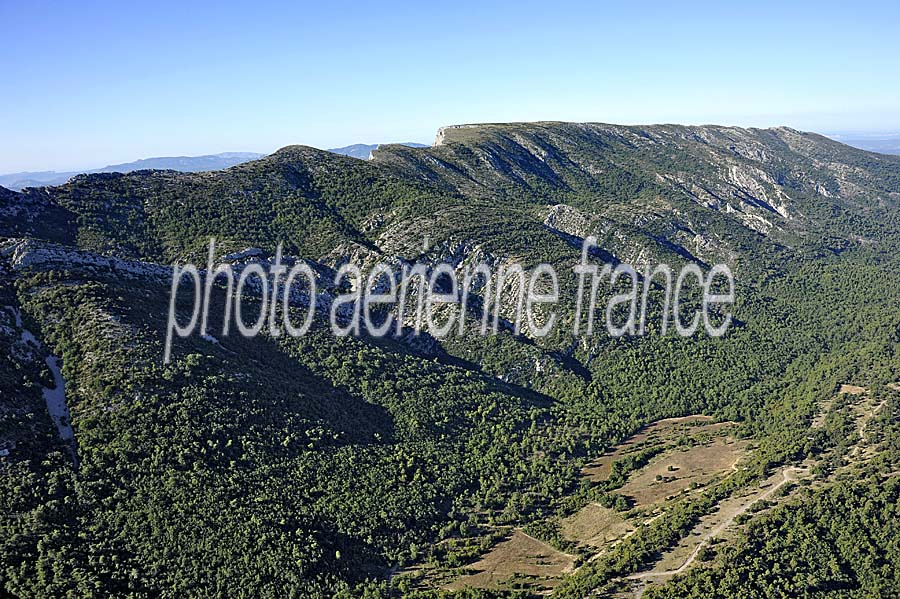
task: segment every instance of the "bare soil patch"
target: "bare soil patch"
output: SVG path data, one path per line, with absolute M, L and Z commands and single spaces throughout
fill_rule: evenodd
M 842 384 L 840 387 L 838 392 L 844 394 L 856 395 L 860 395 L 866 393 L 867 389 L 863 387 L 854 385 L 846 384 Z

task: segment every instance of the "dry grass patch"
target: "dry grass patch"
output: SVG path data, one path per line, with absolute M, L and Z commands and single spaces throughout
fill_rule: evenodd
M 700 432 L 713 433 L 732 424 L 728 422 L 713 422 L 711 417 L 703 415 L 693 415 L 683 417 L 663 419 L 647 425 L 640 430 L 634 435 L 582 469 L 582 476 L 594 482 L 606 481 L 611 472 L 611 466 L 615 461 L 632 452 L 648 447 L 671 441 L 682 434 L 694 434 Z
M 720 502 L 717 510 L 704 515 L 690 533 L 675 546 L 665 551 L 660 560 L 656 562 L 651 570 L 628 576 L 632 579 L 649 580 L 663 580 L 677 574 L 681 574 L 702 559 L 702 550 L 708 547 L 712 539 L 724 540 L 732 537 L 731 531 L 738 526 L 735 522 L 737 517 L 748 512 L 759 501 L 783 500 L 776 495 L 784 485 L 809 475 L 808 462 L 801 468 L 791 466 L 777 472 L 758 485 L 743 489 L 732 496 Z
M 729 538 L 721 528 L 731 523 L 738 514 L 757 501 L 760 496 L 783 478 L 779 471 L 760 485 L 742 490 L 720 502 L 716 510 L 701 517 L 696 527 L 674 547 L 666 551 L 661 559 L 654 567 L 652 571 L 659 572 L 673 570 L 682 566 L 699 544 L 708 538 Z
M 866 393 L 867 389 L 863 387 L 854 385 L 846 384 L 842 384 L 840 387 L 838 392 L 842 394 L 859 395 Z
M 564 573 L 573 570 L 574 558 L 515 529 L 510 537 L 499 543 L 479 561 L 466 569 L 477 571 L 459 578 L 446 587 L 451 590 L 458 590 L 466 587 L 483 588 L 501 588 L 514 580 L 528 581 L 531 588 L 539 587 L 550 589 L 556 586 Z
M 653 460 L 650 464 L 633 475 L 618 492 L 634 501 L 636 506 L 643 507 L 662 501 L 689 488 L 693 483 L 705 484 L 717 476 L 729 471 L 745 453 L 747 444 L 745 441 L 731 440 L 724 437 L 719 437 L 708 443 L 685 448 L 677 448 L 667 451 Z
M 595 503 L 589 503 L 576 513 L 561 521 L 561 533 L 565 539 L 598 548 L 618 539 L 633 530 L 632 526 L 613 509 L 605 508 Z

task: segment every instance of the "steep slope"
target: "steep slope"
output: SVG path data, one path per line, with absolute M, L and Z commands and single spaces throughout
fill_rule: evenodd
M 745 253 L 771 253 L 838 252 L 895 236 L 900 186 L 896 173 L 900 159 L 856 150 L 823 137 L 787 129 L 747 130 L 734 128 L 662 126 L 638 127 L 586 124 L 543 123 L 442 128 L 434 148 L 382 146 L 368 164 L 310 148 L 289 147 L 263 159 L 218 172 L 195 174 L 161 172 L 84 176 L 58 188 L 28 190 L 23 201 L 49 201 L 78 215 L 80 245 L 84 248 L 157 260 L 194 257 L 208 235 L 219 235 L 228 248 L 283 242 L 293 250 L 320 259 L 361 251 L 402 255 L 414 252 L 427 234 L 433 243 L 483 241 L 465 230 L 472 223 L 510 219 L 578 238 L 591 232 L 604 241 L 606 251 L 624 261 L 634 261 L 643 252 L 658 256 L 668 253 L 709 262 L 738 260 Z
M 674 126 L 630 127 L 595 124 L 536 123 L 532 124 L 460 126 L 441 129 L 431 152 L 417 152 L 394 146 L 377 151 L 374 159 L 422 176 L 445 188 L 459 190 L 473 198 L 500 195 L 509 203 L 566 205 L 608 219 L 620 226 L 638 226 L 691 252 L 721 257 L 748 244 L 808 245 L 834 251 L 894 234 L 900 189 L 896 176 L 899 159 L 856 150 L 815 134 L 805 134 L 786 128 L 760 130 L 719 127 L 692 127 Z M 547 212 L 557 221 L 558 207 Z
M 390 577 L 402 566 L 428 562 L 447 572 L 472 562 L 509 528 L 540 521 L 599 494 L 579 481 L 580 467 L 651 420 L 700 413 L 738 422 L 737 431 L 759 445 L 746 479 L 820 448 L 806 428 L 837 381 L 859 373 L 881 382 L 900 379 L 900 310 L 896 307 L 900 160 L 859 151 L 814 135 L 783 129 L 540 123 L 444 128 L 434 148 L 380 147 L 369 162 L 297 145 L 224 171 L 194 174 L 160 171 L 80 176 L 62 186 L 14 192 L 0 189 L 0 351 L 4 352 L 0 442 L 14 449 L 1 462 L 0 586 L 11 595 L 234 596 L 236 588 L 248 596 L 387 596 L 397 591 Z M 733 327 L 723 339 L 665 337 L 573 339 L 566 331 L 538 340 L 503 332 L 434 341 L 424 353 L 404 338 L 333 337 L 321 317 L 306 338 L 220 336 L 224 289 L 215 292 L 211 336 L 177 339 L 169 366 L 161 363 L 172 261 L 205 261 L 208 236 L 216 236 L 220 255 L 252 247 L 245 261 L 264 263 L 281 241 L 289 258 L 307 260 L 324 277 L 347 259 L 363 266 L 381 259 L 448 263 L 458 269 L 477 261 L 549 262 L 568 274 L 588 234 L 601 240 L 597 258 L 642 264 L 726 261 L 739 276 Z M 50 353 L 61 357 L 78 458 L 73 460 L 41 408 L 39 387 L 52 384 L 42 361 Z M 690 527 L 683 522 L 660 537 L 636 534 L 640 556 L 651 556 Z M 608 580 L 601 559 L 572 579 L 578 597 Z M 26 352 L 19 340 L 26 325 L 42 345 Z M 644 561 L 627 555 L 615 567 L 637 569 Z M 562 305 L 571 302 L 573 282 L 565 280 Z M 251 296 L 248 317 L 259 308 Z

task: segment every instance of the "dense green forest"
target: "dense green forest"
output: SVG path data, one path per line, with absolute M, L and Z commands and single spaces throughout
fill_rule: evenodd
M 424 564 L 453 573 L 469 567 L 514 527 L 578 555 L 578 565 L 553 592 L 562 598 L 619 592 L 623 577 L 641 571 L 685 536 L 718 502 L 785 465 L 818 458 L 816 482 L 751 520 L 732 543 L 712 546 L 701 565 L 646 593 L 646 597 L 888 596 L 897 586 L 898 394 L 890 385 L 900 380 L 900 159 L 855 150 L 814 135 L 787 130 L 669 127 L 639 128 L 542 123 L 448 130 L 443 144 L 431 148 L 381 147 L 368 162 L 297 146 L 217 173 L 144 172 L 79 176 L 64 186 L 0 194 L 0 348 L 0 490 L 0 594 L 19 597 L 173 597 L 490 596 L 520 593 L 514 590 L 424 588 L 410 573 Z M 172 363 L 162 364 L 170 282 L 128 270 L 135 260 L 165 265 L 192 259 L 205 264 L 208 236 L 215 236 L 222 253 L 253 247 L 271 255 L 277 244 L 327 275 L 347 259 L 363 266 L 384 258 L 463 267 L 476 261 L 550 263 L 569 273 L 588 234 L 600 240 L 599 259 L 641 264 L 729 263 L 738 278 L 733 326 L 723 338 L 662 336 L 656 310 L 644 337 L 574 339 L 570 336 L 574 279 L 561 280 L 561 325 L 545 339 L 510 333 L 431 339 L 334 337 L 321 315 L 303 338 L 219 336 L 223 323 L 213 317 L 210 340 L 196 335 L 175 341 Z M 565 543 L 553 521 L 593 500 L 625 513 L 630 507 L 617 489 L 656 454 L 617 463 L 611 479 L 586 484 L 581 468 L 652 421 L 691 413 L 736 422 L 735 435 L 754 444 L 743 469 L 702 489 L 596 559 Z M 843 383 L 863 385 L 885 406 L 866 429 L 879 451 L 864 463 L 844 468 L 853 427 L 833 405 L 825 427 L 810 435 L 810 424 Z M 44 358 L 60 356 L 75 442 L 61 441 L 40 394 L 54 383 Z M 217 289 L 210 314 L 224 315 L 224 290 Z

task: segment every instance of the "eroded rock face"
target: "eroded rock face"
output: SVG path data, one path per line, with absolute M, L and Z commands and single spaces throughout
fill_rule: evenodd
M 7 237 L 20 237 L 31 236 L 66 244 L 75 243 L 75 215 L 53 201 L 50 194 L 44 189 L 28 189 L 26 193 L 19 193 L 0 187 L 0 239 Z
M 171 280 L 172 268 L 151 263 L 104 256 L 70 247 L 31 239 L 12 239 L 6 240 L 0 247 L 0 254 L 9 261 L 10 266 L 16 271 L 29 269 L 36 270 L 45 270 L 60 269 L 82 271 L 92 274 L 110 274 L 133 278 L 165 280 Z
M 163 172 L 83 177 L 59 188 L 29 190 L 21 195 L 0 189 L 0 223 L 41 222 L 40 212 L 55 207 L 77 215 L 76 239 L 59 245 L 23 240 L 28 233 L 5 233 L 15 239 L 1 246 L 13 269 L 79 269 L 87 274 L 160 280 L 168 289 L 173 269 L 162 262 L 190 255 L 203 272 L 202 236 L 215 228 L 223 241 L 221 262 L 230 263 L 236 276 L 257 264 L 268 270 L 276 243 L 294 234 L 292 251 L 314 259 L 307 262 L 316 273 L 318 293 L 314 299 L 292 289 L 291 302 L 328 311 L 336 295 L 347 290 L 334 287 L 335 269 L 348 262 L 359 266 L 365 276 L 374 264 L 387 263 L 399 275 L 404 265 L 424 261 L 429 273 L 438 263 L 449 263 L 461 278 L 466 267 L 481 262 L 496 266 L 507 260 L 539 262 L 543 248 L 560 247 L 559 239 L 578 249 L 585 237 L 596 236 L 601 258 L 630 264 L 640 270 L 651 264 L 684 261 L 731 264 L 752 254 L 754 244 L 766 245 L 768 253 L 787 251 L 817 224 L 815 213 L 804 209 L 817 201 L 860 212 L 896 197 L 892 183 L 877 171 L 860 167 L 860 160 L 879 160 L 814 135 L 783 128 L 764 130 L 729 127 L 623 126 L 594 123 L 523 123 L 500 125 L 460 125 L 440 128 L 433 147 L 414 151 L 400 146 L 385 147 L 367 164 L 301 146 L 288 147 L 259 162 L 229 171 L 196 175 Z M 307 223 L 324 219 L 334 227 L 316 232 L 325 241 L 304 245 Z M 143 244 L 120 232 L 136 221 L 156 244 Z M 261 293 L 261 283 L 257 276 L 247 278 L 246 292 Z M 856 242 L 849 224 L 833 235 Z M 217 231 L 231 227 L 241 234 L 229 237 Z M 290 266 L 301 259 L 284 256 L 283 264 Z M 524 241 L 517 238 L 519 228 L 530 236 Z M 872 189 L 885 191 L 872 200 Z
M 743 166 L 733 164 L 728 168 L 725 179 L 734 185 L 736 194 L 741 201 L 773 212 L 785 219 L 792 218 L 788 208 L 789 196 L 783 191 L 778 183 L 769 174 L 758 168 Z
M 231 253 L 226 255 L 221 258 L 221 262 L 227 262 L 231 263 L 235 262 L 244 261 L 250 258 L 256 258 L 264 255 L 265 252 L 261 248 L 251 247 L 238 252 Z
M 738 235 L 760 234 L 783 246 L 793 233 L 807 228 L 801 204 L 807 196 L 834 197 L 836 185 L 827 172 L 806 172 L 804 156 L 788 155 L 791 143 L 829 143 L 789 129 L 758 130 L 729 127 L 687 127 L 666 125 L 634 127 L 588 123 L 524 123 L 504 125 L 468 125 L 441 128 L 431 152 L 415 155 L 401 151 L 382 154 L 375 161 L 400 166 L 421 177 L 477 199 L 496 192 L 514 202 L 545 200 L 551 207 L 544 215 L 544 226 L 579 240 L 590 234 L 604 238 L 604 249 L 622 261 L 637 262 L 652 259 L 654 247 L 707 261 L 738 255 L 737 237 L 718 227 L 709 227 L 713 219 L 744 230 Z M 697 232 L 715 228 L 722 232 L 699 238 Z M 692 201 L 699 209 L 684 208 L 682 198 Z M 408 228 L 392 227 L 405 231 L 418 228 L 413 221 Z M 784 167 L 797 161 L 794 169 Z
M 557 230 L 582 239 L 590 235 L 596 235 L 596 218 L 592 218 L 581 211 L 565 204 L 558 204 L 550 206 L 544 219 L 544 224 L 552 229 Z

